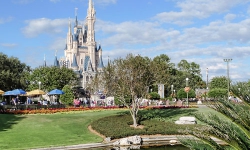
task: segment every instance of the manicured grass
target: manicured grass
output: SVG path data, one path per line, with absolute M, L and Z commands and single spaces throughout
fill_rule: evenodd
M 92 110 L 84 112 L 78 112 L 51 114 L 20 115 L 16 115 L 0 114 L 0 149 L 25 149 L 47 147 L 80 144 L 89 143 L 102 142 L 102 138 L 90 132 L 87 127 L 94 121 L 107 116 L 119 114 L 125 110 L 108 110 L 90 111 Z M 202 112 L 206 114 L 213 111 L 210 109 L 205 107 L 203 108 L 166 109 L 165 114 L 158 114 L 164 116 L 171 121 L 177 120 L 181 116 L 186 116 L 193 112 Z
M 99 118 L 106 117 L 104 116 L 115 115 L 122 110 L 113 110 L 111 111 L 97 111 L 79 112 L 59 114 L 21 115 L 16 115 L 0 114 L 0 149 L 23 149 L 43 147 L 58 146 L 79 144 L 101 142 L 102 138 L 90 132 L 87 127 L 93 121 Z

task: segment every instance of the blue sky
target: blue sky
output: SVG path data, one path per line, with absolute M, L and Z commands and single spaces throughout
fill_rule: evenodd
M 165 54 L 169 56 L 172 62 L 177 64 L 182 59 L 199 64 L 201 68 L 203 78 L 206 82 L 206 68 L 208 68 L 208 73 L 209 80 L 216 76 L 227 76 L 227 64 L 222 59 L 229 58 L 233 59 L 229 64 L 230 78 L 234 81 L 249 81 L 250 75 L 250 0 L 93 0 L 96 13 L 96 41 L 102 45 L 104 63 L 107 63 L 108 58 L 113 59 L 126 56 L 129 53 L 138 54 L 152 58 L 161 54 Z M 88 0 L 0 0 L 0 51 L 7 55 L 16 57 L 20 60 L 33 68 L 43 65 L 44 55 L 46 58 L 47 65 L 53 65 L 56 49 L 58 58 L 64 56 L 65 41 L 68 28 L 68 19 L 74 21 L 75 15 L 75 8 L 78 8 L 77 14 L 80 24 L 84 22 L 86 16 L 88 4 Z

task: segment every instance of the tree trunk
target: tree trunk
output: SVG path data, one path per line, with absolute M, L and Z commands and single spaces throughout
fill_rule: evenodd
M 131 114 L 133 121 L 133 126 L 136 127 L 137 127 L 138 124 L 136 119 L 138 110 L 139 109 L 138 106 L 138 101 L 137 96 L 132 96 L 132 103 Z
M 133 122 L 133 126 L 136 127 L 137 127 L 138 123 L 137 125 L 136 114 L 134 112 L 132 115 Z

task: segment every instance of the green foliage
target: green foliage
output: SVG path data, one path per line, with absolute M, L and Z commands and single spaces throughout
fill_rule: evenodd
M 115 96 L 119 101 L 132 110 L 131 114 L 136 114 L 138 111 L 138 105 L 138 98 L 144 98 L 148 95 L 148 91 L 157 91 L 157 85 L 160 83 L 165 85 L 164 92 L 165 95 L 170 95 L 172 91 L 170 85 L 175 85 L 173 90 L 177 91 L 184 88 L 186 84 L 185 78 L 189 78 L 189 85 L 191 89 L 199 88 L 203 88 L 207 85 L 203 80 L 202 82 L 200 66 L 194 62 L 189 63 L 185 60 L 181 60 L 181 61 L 178 65 L 178 69 L 176 69 L 174 63 L 170 63 L 170 58 L 164 54 L 154 57 L 152 60 L 147 57 L 135 56 L 129 53 L 126 58 L 120 58 L 113 61 L 109 61 L 107 67 L 104 68 L 102 79 L 102 83 L 96 82 L 99 84 L 104 85 L 107 96 Z M 127 103 L 125 98 L 127 95 L 131 95 L 131 103 Z M 195 97 L 195 93 L 192 89 L 188 95 L 191 98 Z M 181 94 L 180 98 L 184 98 L 183 94 Z M 95 81 L 100 81 L 99 79 Z
M 136 126 L 137 123 L 135 119 L 138 111 L 139 111 L 139 103 L 138 99 L 144 98 L 146 97 L 149 86 L 152 85 L 152 74 L 150 71 L 150 61 L 147 57 L 135 56 L 131 54 L 130 54 L 124 59 L 120 58 L 108 63 L 108 65 L 104 70 L 102 80 L 103 78 L 105 88 L 107 92 L 107 95 L 111 95 L 116 97 L 119 101 L 129 109 L 131 113 L 131 117 L 134 118 L 134 125 Z M 128 104 L 126 98 L 130 97 L 131 100 Z
M 150 94 L 149 92 L 150 98 L 150 99 L 154 99 L 155 100 L 160 99 L 160 95 L 156 92 L 151 92 Z
M 221 114 L 221 116 L 213 114 L 206 114 L 196 113 L 196 118 L 205 123 L 209 125 L 210 130 L 207 130 L 209 134 L 205 135 L 203 134 L 201 135 L 196 133 L 205 133 L 198 130 L 191 132 L 187 132 L 193 135 L 209 145 L 217 146 L 213 149 L 224 149 L 217 144 L 210 140 L 210 136 L 216 137 L 224 141 L 228 144 L 231 149 L 246 150 L 250 149 L 250 106 L 247 102 L 247 95 L 249 95 L 249 86 L 245 83 L 238 83 L 232 86 L 232 94 L 238 98 L 239 98 L 241 102 L 235 102 L 227 99 L 217 98 L 214 103 L 208 103 L 207 106 L 212 108 Z M 193 149 L 198 146 L 195 144 L 188 145 Z M 215 90 L 221 90 L 219 89 L 212 89 Z M 226 117 L 228 119 L 222 119 Z
M 213 98 L 220 98 L 227 97 L 228 92 L 227 89 L 215 88 L 210 90 L 209 89 L 208 96 L 208 97 Z
M 121 99 L 120 101 L 118 97 L 116 97 L 114 98 L 115 104 L 116 105 L 124 105 L 121 101 Z M 131 98 L 129 97 L 125 97 L 125 102 L 128 104 L 132 103 L 131 102 Z
M 250 88 L 250 80 L 247 82 L 239 82 L 236 84 L 232 86 L 231 86 L 230 90 L 233 91 L 230 93 L 234 94 L 232 95 L 242 100 L 243 98 L 245 102 L 249 104 L 250 102 L 250 92 L 249 94 Z
M 188 147 L 193 150 L 214 150 L 217 149 L 213 146 L 206 143 L 201 140 L 193 138 L 179 138 L 180 142 L 187 147 Z
M 216 88 L 219 89 L 217 88 L 223 89 L 227 89 L 228 87 L 228 81 L 226 77 L 224 76 L 220 76 L 222 77 L 216 77 L 212 78 L 210 83 L 209 84 L 209 89 L 213 89 Z
M 187 98 L 187 94 L 184 90 L 184 88 L 183 88 L 178 91 L 177 92 L 177 96 L 180 100 L 181 99 Z M 188 93 L 188 97 L 191 98 L 195 98 L 196 95 L 194 90 L 192 88 Z
M 41 67 L 35 68 L 29 76 L 28 79 L 28 85 L 29 83 L 28 89 L 31 90 L 38 89 L 38 83 L 40 80 L 41 84 L 41 89 L 45 90 L 46 91 L 50 91 L 54 89 L 61 89 L 66 85 L 75 86 L 77 82 L 77 77 L 75 72 L 71 69 L 64 67 L 61 68 L 53 66 L 49 66 L 51 67 Z
M 2 53 L 0 53 L 0 80 L 1 90 L 5 91 L 9 90 L 18 89 L 26 89 L 27 87 L 27 81 L 26 77 L 30 70 L 30 67 L 25 64 L 26 63 L 21 63 L 19 59 L 14 57 L 9 57 L 6 55 Z
M 69 85 L 65 85 L 62 90 L 63 90 L 65 94 L 61 95 L 60 96 L 60 100 L 63 104 L 68 105 L 72 105 L 74 97 L 73 91 L 72 90 Z
M 177 64 L 178 70 L 179 72 L 174 76 L 175 80 L 173 83 L 175 83 L 176 87 L 178 87 L 178 89 L 182 88 L 186 86 L 185 83 L 185 79 L 188 78 L 189 78 L 189 86 L 194 89 L 197 88 L 204 88 L 206 87 L 206 83 L 202 80 L 201 75 L 200 65 L 193 62 L 190 63 L 186 60 L 182 60 Z
M 153 135 L 157 134 L 168 135 L 175 135 L 177 134 L 182 135 L 186 133 L 180 132 L 178 131 L 186 129 L 192 130 L 197 127 L 203 127 L 200 125 L 177 125 L 167 119 L 169 114 L 169 110 L 162 110 L 158 109 L 156 110 L 144 110 L 140 112 L 138 120 L 141 123 L 139 124 L 145 127 L 141 128 L 134 128 L 129 126 L 133 124 L 133 123 L 132 119 L 128 113 L 124 113 L 116 116 L 111 116 L 103 118 L 102 118 L 91 123 L 92 128 L 103 135 L 107 137 L 111 137 L 112 139 L 121 138 L 134 135 Z M 181 112 L 181 109 L 177 111 Z
M 152 79 L 154 83 L 157 83 L 170 84 L 169 81 L 170 77 L 174 72 L 174 63 L 172 63 L 170 62 L 170 58 L 166 55 L 164 54 L 162 54 L 159 56 L 154 57 L 152 61 L 151 62 L 150 69 L 153 74 L 153 78 Z

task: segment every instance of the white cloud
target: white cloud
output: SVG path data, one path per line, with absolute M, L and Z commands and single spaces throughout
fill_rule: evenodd
M 13 20 L 13 17 L 10 17 L 6 18 L 0 18 L 0 24 L 5 24 L 3 23 L 9 22 Z
M 60 37 L 53 40 L 50 44 L 49 49 L 53 51 L 57 51 L 56 50 L 59 52 L 63 52 L 64 48 L 65 48 L 66 42 L 65 37 L 67 36 L 63 37 Z M 63 55 L 63 53 L 60 53 L 60 55 Z
M 15 43 L 0 43 L 1 46 L 11 48 L 16 47 L 18 45 Z
M 166 30 L 159 27 L 158 24 L 143 21 L 139 22 L 123 22 L 119 24 L 116 24 L 99 20 L 98 19 L 98 23 L 96 25 L 96 31 L 100 31 L 104 34 L 108 34 L 109 36 L 108 37 L 103 39 L 102 43 L 115 46 L 126 46 L 138 44 L 141 45 L 145 45 L 155 43 L 162 42 L 162 40 L 166 39 L 170 36 L 174 36 L 179 33 L 175 31 L 173 31 L 167 32 Z
M 235 80 L 246 80 L 247 76 L 241 74 L 238 70 L 245 74 L 249 73 L 246 66 L 242 67 L 241 63 L 235 61 L 249 58 L 250 54 L 250 48 L 249 44 L 250 38 L 250 33 L 249 29 L 250 23 L 250 19 L 246 19 L 238 22 L 231 23 L 229 20 L 234 18 L 234 14 L 229 14 L 224 17 L 224 20 L 211 22 L 207 25 L 200 27 L 196 27 L 177 29 L 179 28 L 173 29 L 164 28 L 157 23 L 144 21 L 134 22 L 124 22 L 116 24 L 99 20 L 97 21 L 96 28 L 101 39 L 103 47 L 103 54 L 106 59 L 108 55 L 111 60 L 119 57 L 123 57 L 129 53 L 138 54 L 152 58 L 161 54 L 166 54 L 171 58 L 171 62 L 178 63 L 180 60 L 185 59 L 200 64 L 202 70 L 203 78 L 205 77 L 205 72 L 204 68 L 209 68 L 211 73 L 211 77 L 225 75 L 226 68 L 223 59 L 226 58 L 234 58 L 235 64 L 232 68 L 232 78 Z
M 192 23 L 192 21 L 190 20 L 197 18 L 201 19 L 209 17 L 212 14 L 225 12 L 229 11 L 229 9 L 238 5 L 239 4 L 246 3 L 250 1 L 248 0 L 208 0 L 186 0 L 177 3 L 177 7 L 180 8 L 180 11 L 162 12 L 153 17 L 153 19 L 155 19 L 165 23 L 170 23 L 180 25 L 187 25 Z
M 236 18 L 236 15 L 234 14 L 228 14 L 224 17 L 225 21 L 225 22 L 229 22 Z
M 65 29 L 67 29 L 68 21 L 68 19 L 56 19 L 52 20 L 47 18 L 41 18 L 39 19 L 29 20 L 25 21 L 28 25 L 26 27 L 22 28 L 22 33 L 26 35 L 24 36 L 30 37 L 34 37 L 39 35 L 40 34 L 56 34 L 63 33 L 61 32 Z
M 170 44 L 177 47 L 183 47 L 187 48 L 191 47 L 195 45 L 202 47 L 212 42 L 214 46 L 215 45 L 228 45 L 247 44 L 250 40 L 250 19 L 246 19 L 241 21 L 237 23 L 231 23 L 219 21 L 215 22 L 211 22 L 209 25 L 198 28 L 198 27 L 185 28 L 180 31 L 180 35 L 170 40 L 169 43 Z

